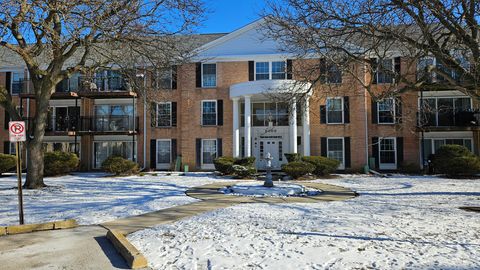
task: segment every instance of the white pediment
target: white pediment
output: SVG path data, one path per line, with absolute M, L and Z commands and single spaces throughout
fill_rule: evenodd
M 198 57 L 205 59 L 229 59 L 242 58 L 251 56 L 268 57 L 287 55 L 281 48 L 282 48 L 281 44 L 273 39 L 267 36 L 265 30 L 262 25 L 264 23 L 264 19 L 260 19 L 222 37 L 200 47 L 198 51 Z

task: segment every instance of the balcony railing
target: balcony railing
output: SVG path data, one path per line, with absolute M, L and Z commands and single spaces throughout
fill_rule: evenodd
M 112 92 L 119 91 L 131 91 L 130 87 L 126 79 L 122 77 L 116 76 L 103 77 L 95 76 L 93 77 L 89 76 L 79 77 L 79 81 L 81 91 L 88 92 L 107 92 L 114 91 Z
M 89 132 L 130 132 L 139 130 L 139 118 L 132 116 L 116 116 L 110 115 L 108 116 L 101 116 L 85 117 L 81 117 L 80 131 Z
M 49 117 L 46 129 L 47 132 L 62 132 L 77 131 L 79 128 L 79 117 Z
M 480 126 L 480 111 L 469 110 L 471 111 L 442 112 L 423 113 L 423 117 L 419 111 L 417 114 L 417 126 L 421 128 L 422 127 L 471 127 Z

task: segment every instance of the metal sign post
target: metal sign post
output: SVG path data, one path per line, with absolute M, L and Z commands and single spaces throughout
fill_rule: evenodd
M 16 142 L 17 177 L 18 190 L 19 212 L 19 221 L 20 225 L 24 224 L 23 202 L 22 185 L 22 176 L 21 155 L 20 146 L 21 146 L 20 142 L 26 141 L 26 136 L 25 121 L 10 121 L 9 124 L 9 138 L 10 142 Z

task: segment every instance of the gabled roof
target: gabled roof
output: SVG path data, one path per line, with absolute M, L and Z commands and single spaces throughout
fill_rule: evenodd
M 209 59 L 209 58 L 222 59 L 240 59 L 254 56 L 258 59 L 260 57 L 266 58 L 276 56 L 276 57 L 289 55 L 282 48 L 281 43 L 271 38 L 266 34 L 266 30 L 263 26 L 266 20 L 261 18 L 234 31 L 224 36 L 205 44 L 197 49 L 198 58 Z

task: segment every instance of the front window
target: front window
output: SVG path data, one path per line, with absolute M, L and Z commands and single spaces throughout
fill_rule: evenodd
M 214 159 L 217 157 L 217 142 L 216 140 L 208 139 L 204 139 L 206 140 L 202 140 L 202 164 L 213 164 Z
M 472 125 L 472 121 L 475 122 L 476 120 L 473 115 L 471 102 L 471 98 L 463 97 L 442 97 L 440 98 L 426 98 L 422 100 L 419 100 L 422 115 L 419 121 L 419 125 L 432 126 L 468 126 Z
M 207 87 L 205 88 L 212 87 L 216 87 L 216 64 L 202 64 L 202 87 Z
M 158 140 L 157 143 L 157 163 L 160 164 L 170 164 L 171 162 L 171 141 L 169 140 Z
M 338 84 L 342 83 L 342 72 L 339 66 L 340 65 L 334 64 L 336 63 L 327 62 L 323 59 L 322 58 L 320 70 L 321 74 L 321 82 L 324 83 Z
M 80 111 L 79 107 L 71 106 L 67 107 L 50 107 L 48 113 L 48 118 L 47 131 L 63 131 L 76 130 L 78 126 L 78 122 L 80 117 Z
M 391 59 L 381 59 L 378 64 L 376 75 L 377 77 L 377 83 L 392 83 L 393 81 L 393 60 Z
M 327 141 L 327 155 L 328 157 L 339 161 L 341 163 L 340 164 L 339 168 L 344 169 L 344 142 L 343 138 L 328 138 Z
M 284 61 L 276 61 L 272 62 L 256 62 L 255 65 L 255 79 L 258 80 L 270 80 L 285 79 L 286 77 L 286 62 Z
M 252 126 L 269 126 L 271 122 L 275 126 L 289 126 L 289 107 L 287 103 L 277 103 L 257 102 L 253 102 L 251 106 Z M 245 126 L 245 107 L 243 102 L 240 108 L 240 120 L 241 126 Z M 302 125 L 302 118 L 301 108 L 300 104 L 297 104 L 297 125 Z
M 393 169 L 396 164 L 396 145 L 395 138 L 381 138 L 379 142 L 379 161 L 381 169 Z
M 472 144 L 472 139 L 470 138 L 436 138 L 434 139 L 424 139 L 424 148 L 423 148 L 425 159 L 429 160 L 431 155 L 436 153 L 441 146 L 446 145 L 458 145 L 466 147 L 468 150 L 473 151 Z
M 134 130 L 134 126 L 133 124 L 134 120 L 133 105 L 95 105 L 95 125 L 96 131 L 121 131 Z
M 207 126 L 217 125 L 217 102 L 215 101 L 202 101 L 202 125 Z
M 172 109 L 171 102 L 163 102 L 157 104 L 157 126 L 160 127 L 170 127 L 172 124 Z
M 283 61 L 279 62 L 272 62 L 272 80 L 281 79 L 285 79 L 286 77 L 286 70 L 285 72 L 286 67 L 286 63 Z
M 326 106 L 327 114 L 327 123 L 332 124 L 336 124 L 343 123 L 343 98 L 327 98 Z
M 110 141 L 106 142 L 94 142 L 94 168 L 100 168 L 102 163 L 109 157 L 113 155 L 114 156 L 119 156 L 131 160 L 133 159 L 134 147 L 133 143 L 131 141 L 125 142 L 127 141 Z
M 387 98 L 377 102 L 378 116 L 378 123 L 383 124 L 391 124 L 395 123 L 395 102 L 393 98 Z

